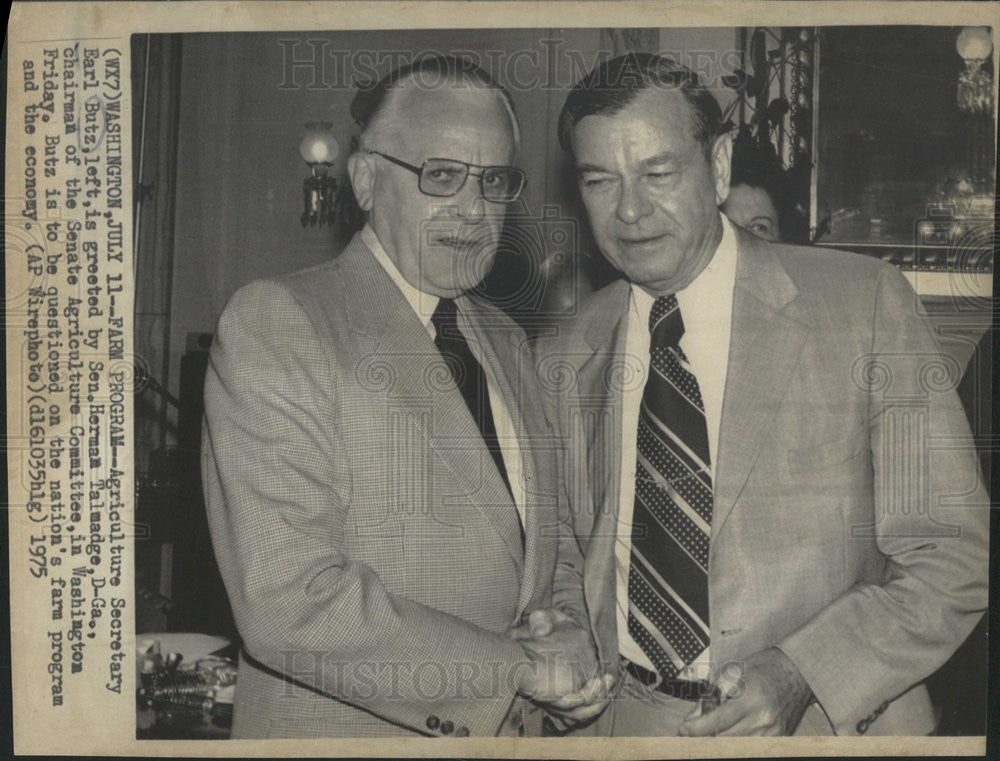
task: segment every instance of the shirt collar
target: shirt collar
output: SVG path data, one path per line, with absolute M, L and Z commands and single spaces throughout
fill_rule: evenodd
M 365 224 L 360 234 L 362 240 L 372 253 L 376 259 L 402 293 L 426 329 L 431 323 L 431 318 L 440 300 L 437 296 L 425 293 L 416 288 L 405 279 L 387 253 L 370 225 Z
M 720 214 L 723 230 L 723 235 L 713 257 L 699 275 L 684 289 L 677 294 L 681 310 L 690 312 L 693 306 L 697 312 L 704 312 L 707 306 L 710 314 L 721 299 L 728 296 L 731 301 L 735 278 L 737 251 L 737 238 L 731 222 L 725 216 Z
M 686 312 L 684 304 L 694 304 L 711 303 L 711 299 L 718 299 L 721 293 L 731 293 L 735 278 L 737 243 L 735 232 L 729 219 L 720 213 L 723 230 L 723 235 L 712 258 L 706 266 L 690 284 L 677 293 L 682 313 Z M 656 299 L 639 285 L 633 283 L 631 287 L 632 296 L 631 303 L 633 309 L 641 316 L 648 316 Z

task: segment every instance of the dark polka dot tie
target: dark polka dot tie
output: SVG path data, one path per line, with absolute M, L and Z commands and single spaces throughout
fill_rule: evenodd
M 628 583 L 629 602 L 628 631 L 664 679 L 672 679 L 703 652 L 709 643 L 708 584 L 707 572 L 713 497 L 707 429 L 699 385 L 679 344 L 685 328 L 675 295 L 657 298 L 650 315 L 650 364 L 638 420 L 636 486 L 632 525 L 632 545 Z

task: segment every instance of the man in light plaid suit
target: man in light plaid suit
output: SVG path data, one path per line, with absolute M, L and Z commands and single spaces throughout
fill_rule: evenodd
M 498 310 L 467 294 L 493 265 L 505 204 L 519 197 L 525 177 L 513 164 L 519 129 L 508 94 L 481 71 L 447 59 L 426 59 L 390 74 L 351 108 L 363 128 L 360 149 L 349 160 L 350 179 L 368 223 L 334 261 L 280 279 L 253 283 L 236 293 L 221 316 L 206 382 L 204 477 L 212 538 L 243 642 L 235 706 L 233 737 L 461 736 L 529 733 L 541 715 L 524 697 L 583 718 L 602 709 L 600 680 L 584 681 L 598 670 L 583 608 L 581 587 L 560 592 L 561 612 L 550 611 L 558 540 L 554 450 L 522 331 Z M 579 558 L 572 545 L 561 550 L 564 564 Z
M 552 377 L 554 419 L 567 444 L 565 476 L 576 535 L 585 554 L 582 583 L 603 667 L 621 675 L 616 696 L 590 732 L 615 736 L 794 734 L 911 735 L 931 733 L 935 718 L 923 680 L 949 658 L 986 610 L 989 512 L 969 428 L 953 387 L 959 376 L 919 312 L 914 292 L 896 268 L 875 259 L 815 248 L 780 246 L 736 227 L 717 210 L 729 191 L 731 144 L 713 95 L 689 69 L 658 55 L 632 53 L 602 63 L 571 90 L 559 118 L 560 143 L 573 155 L 582 197 L 598 248 L 625 276 L 588 297 L 557 337 L 538 349 L 540 378 Z

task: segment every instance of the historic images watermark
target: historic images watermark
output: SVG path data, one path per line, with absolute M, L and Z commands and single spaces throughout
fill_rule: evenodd
M 451 49 L 445 51 L 431 47 L 419 50 L 365 49 L 337 49 L 330 39 L 321 37 L 295 38 L 277 39 L 282 61 L 282 77 L 278 89 L 354 90 L 374 83 L 387 72 L 427 57 L 450 55 L 484 71 L 512 91 L 567 90 L 601 62 L 614 57 L 614 50 L 602 49 L 589 54 L 568 46 L 565 39 L 557 37 L 540 37 L 535 45 L 514 50 L 471 46 L 467 49 Z M 741 51 L 733 49 L 721 52 L 714 50 L 660 51 L 691 69 L 707 89 L 739 88 L 745 80 Z M 445 79 L 433 74 L 425 74 L 416 78 L 418 86 L 434 90 L 446 85 Z

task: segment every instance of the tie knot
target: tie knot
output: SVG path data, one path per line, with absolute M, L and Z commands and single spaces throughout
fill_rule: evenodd
M 662 343 L 669 345 L 678 345 L 684 333 L 684 325 L 676 295 L 671 294 L 667 296 L 657 298 L 650 312 L 649 325 L 652 341 L 657 344 Z
M 449 337 L 454 338 L 457 333 L 457 307 L 453 299 L 441 298 L 432 315 L 431 320 L 434 327 L 439 338 Z

